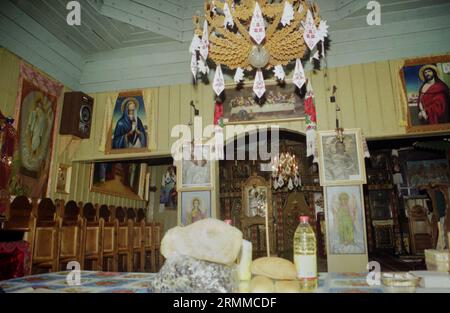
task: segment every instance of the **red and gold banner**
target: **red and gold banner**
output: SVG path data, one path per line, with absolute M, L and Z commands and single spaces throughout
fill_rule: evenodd
M 57 104 L 63 90 L 64 86 L 44 76 L 30 67 L 22 63 L 20 67 L 19 85 L 18 94 L 16 102 L 16 123 L 18 134 L 18 143 L 17 152 L 14 158 L 13 165 L 13 177 L 10 184 L 10 189 L 12 194 L 16 194 L 25 195 L 31 197 L 41 198 L 47 195 L 47 188 L 49 180 L 49 173 L 53 156 L 53 148 L 56 137 L 56 118 L 58 114 L 58 108 Z

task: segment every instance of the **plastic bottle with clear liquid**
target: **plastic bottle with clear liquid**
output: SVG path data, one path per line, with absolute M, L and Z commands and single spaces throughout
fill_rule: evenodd
M 303 292 L 308 292 L 315 291 L 318 286 L 317 263 L 317 250 L 315 233 L 309 223 L 309 217 L 305 216 L 300 216 L 299 219 L 300 223 L 295 232 L 293 241 L 294 255 L 294 262 L 297 273 L 297 278 L 300 284 L 300 290 Z

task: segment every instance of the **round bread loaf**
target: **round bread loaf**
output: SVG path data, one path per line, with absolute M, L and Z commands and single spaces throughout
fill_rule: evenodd
M 300 293 L 300 288 L 299 281 L 276 281 L 275 286 L 275 292 L 278 293 Z
M 253 275 L 259 275 L 278 280 L 296 280 L 296 270 L 294 264 L 288 260 L 276 257 L 265 257 L 257 259 L 252 262 L 251 270 Z
M 274 285 L 271 279 L 268 278 L 263 276 L 256 276 L 251 280 L 250 287 L 251 293 L 273 293 L 274 291 Z

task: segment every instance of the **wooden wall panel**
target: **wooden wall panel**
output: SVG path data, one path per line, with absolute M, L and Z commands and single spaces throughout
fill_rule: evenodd
M 200 111 L 203 122 L 203 128 L 213 123 L 214 105 L 214 93 L 211 87 L 200 82 L 196 85 L 189 84 L 177 85 L 148 89 L 155 93 L 156 150 L 142 154 L 106 155 L 99 150 L 108 97 L 114 97 L 119 91 L 91 94 L 95 98 L 93 132 L 89 140 L 70 139 L 60 135 L 55 146 L 57 150 L 51 175 L 53 182 L 51 188 L 51 196 L 58 196 L 54 193 L 56 179 L 57 165 L 61 163 L 73 165 L 71 195 L 63 198 L 72 198 L 78 201 L 91 201 L 125 205 L 135 202 L 120 198 L 89 193 L 90 172 L 88 163 L 77 163 L 80 161 L 134 159 L 132 158 L 166 156 L 170 154 L 171 145 L 177 138 L 171 138 L 172 127 L 178 124 L 187 124 L 194 117 L 189 103 L 193 100 Z M 404 117 L 404 108 L 398 98 L 398 93 L 402 90 L 397 86 L 398 70 L 396 66 L 401 60 L 391 60 L 329 69 L 307 74 L 311 79 L 314 90 L 319 130 L 335 129 L 335 107 L 329 100 L 333 84 L 338 87 L 337 100 L 341 108 L 340 116 L 343 128 L 361 128 L 367 138 L 396 137 L 405 135 L 405 129 L 400 122 Z M 0 49 L 0 67 L 5 69 L 5 75 L 0 76 L 0 109 L 10 116 L 14 111 L 17 88 L 19 59 L 4 49 Z M 289 129 L 301 133 L 305 133 L 305 120 L 276 123 L 280 128 Z

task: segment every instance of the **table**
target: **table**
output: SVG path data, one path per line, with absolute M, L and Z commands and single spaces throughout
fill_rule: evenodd
M 119 273 L 93 272 L 81 271 L 81 286 L 68 286 L 66 279 L 69 272 L 50 273 L 26 277 L 4 281 L 0 281 L 0 287 L 7 293 L 11 293 L 40 291 L 71 293 L 147 293 L 151 292 L 151 280 L 158 274 L 150 273 Z M 316 292 L 319 293 L 384 293 L 390 291 L 382 286 L 369 286 L 366 281 L 367 274 L 363 273 L 319 273 L 319 287 Z M 443 292 L 450 293 L 450 289 L 445 290 L 417 288 L 416 293 L 439 292 Z

